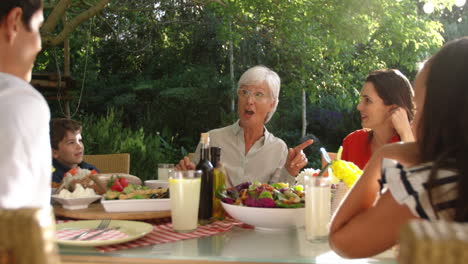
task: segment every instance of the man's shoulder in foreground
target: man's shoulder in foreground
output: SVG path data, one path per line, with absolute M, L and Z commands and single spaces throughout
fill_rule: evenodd
M 12 75 L 0 72 L 0 115 L 4 118 L 10 119 L 13 121 L 20 116 L 26 115 L 30 122 L 37 118 L 40 115 L 49 116 L 50 114 L 47 103 L 42 95 L 28 83 L 21 79 Z

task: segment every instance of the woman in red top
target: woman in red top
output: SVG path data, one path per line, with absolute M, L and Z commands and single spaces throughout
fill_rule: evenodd
M 363 129 L 355 131 L 348 135 L 343 141 L 343 146 L 342 159 L 353 162 L 362 169 L 365 167 L 373 152 L 382 146 L 388 143 L 400 141 L 414 141 L 414 137 L 411 128 L 410 123 L 414 116 L 414 105 L 413 101 L 414 91 L 409 81 L 400 71 L 392 69 L 378 70 L 369 74 L 361 91 L 361 100 L 357 107 L 361 117 L 361 122 Z

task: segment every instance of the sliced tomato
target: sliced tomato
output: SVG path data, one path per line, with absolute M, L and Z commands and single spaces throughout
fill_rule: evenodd
M 111 190 L 115 191 L 122 192 L 124 188 L 120 183 L 118 179 L 115 179 L 111 187 Z
M 79 167 L 76 167 L 71 169 L 66 173 L 68 173 L 73 176 L 76 175 L 79 169 Z
M 128 186 L 128 180 L 126 178 L 120 177 L 122 178 L 118 178 L 118 180 L 122 187 L 124 188 Z

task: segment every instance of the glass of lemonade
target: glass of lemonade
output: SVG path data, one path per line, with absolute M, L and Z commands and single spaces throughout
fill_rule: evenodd
M 311 242 L 316 241 L 322 241 L 327 239 L 328 233 L 328 229 L 331 213 L 331 188 L 329 180 L 329 177 L 317 176 L 305 176 L 305 188 L 306 194 L 305 202 L 306 218 L 305 227 L 306 239 Z
M 174 171 L 174 164 L 164 163 L 159 163 L 158 166 L 158 180 L 168 180 L 169 176 L 169 174 L 173 169 Z
M 170 194 L 171 210 L 172 226 L 175 232 L 189 232 L 193 231 L 197 228 L 198 220 L 198 215 L 200 195 L 200 190 L 202 170 L 174 171 L 169 172 L 169 184 Z

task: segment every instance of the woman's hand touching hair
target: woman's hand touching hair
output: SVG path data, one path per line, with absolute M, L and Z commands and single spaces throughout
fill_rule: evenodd
M 407 142 L 411 142 L 415 141 L 415 139 L 412 131 L 410 122 L 409 121 L 408 115 L 405 109 L 401 107 L 396 107 L 390 111 L 390 118 L 393 126 L 400 137 L 401 141 Z

